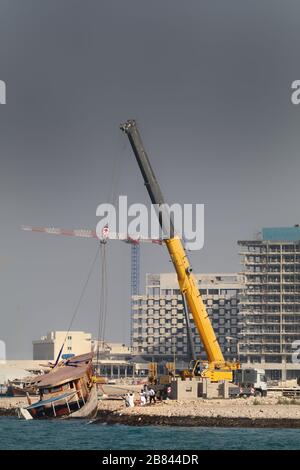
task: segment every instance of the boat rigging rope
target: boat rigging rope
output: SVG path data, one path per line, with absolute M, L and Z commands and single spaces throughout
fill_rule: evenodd
M 93 259 L 86 279 L 83 285 L 79 299 L 76 306 L 72 317 L 67 330 L 63 343 L 56 360 L 54 367 L 58 364 L 61 355 L 66 341 L 69 333 L 71 329 L 77 315 L 83 298 L 88 284 L 90 280 L 92 273 L 93 273 L 97 258 L 98 258 L 100 250 L 100 245 L 98 245 L 96 253 Z

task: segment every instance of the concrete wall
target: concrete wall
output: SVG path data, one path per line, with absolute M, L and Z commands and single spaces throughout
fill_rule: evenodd
M 171 391 L 170 398 L 178 400 L 195 399 L 198 397 L 198 387 L 199 381 L 194 380 L 196 379 L 192 379 L 190 380 L 180 380 L 172 381 L 171 384 Z
M 229 398 L 229 382 L 219 383 L 213 383 L 208 379 L 193 378 L 191 379 L 181 380 L 179 379 L 171 382 L 171 391 L 170 398 L 178 400 L 196 399 L 200 397 L 209 399 L 218 398 Z

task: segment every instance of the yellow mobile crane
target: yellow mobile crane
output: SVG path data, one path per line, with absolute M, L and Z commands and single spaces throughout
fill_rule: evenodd
M 181 240 L 175 233 L 171 217 L 165 213 L 166 207 L 163 196 L 147 155 L 142 142 L 135 120 L 129 120 L 120 126 L 120 129 L 127 134 L 142 175 L 152 203 L 159 209 L 159 219 L 163 234 L 168 228 L 169 238 L 164 240 L 176 271 L 181 292 L 187 303 L 208 358 L 208 362 L 203 364 L 200 360 L 196 360 L 189 371 L 184 371 L 186 376 L 200 375 L 205 378 L 209 378 L 213 382 L 224 380 L 232 381 L 233 375 L 232 371 L 240 368 L 239 363 L 227 362 L 224 358 L 197 285 L 196 279 L 192 272 L 192 268 Z

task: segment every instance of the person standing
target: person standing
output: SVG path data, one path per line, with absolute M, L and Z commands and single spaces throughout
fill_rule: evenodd
M 154 389 L 152 388 L 150 388 L 149 392 L 150 402 L 151 405 L 152 401 L 155 403 L 156 403 L 156 394 Z
M 144 406 L 146 403 L 146 398 L 144 390 L 142 389 L 140 393 L 140 400 L 141 406 Z
M 128 399 L 129 403 L 129 407 L 134 407 L 134 394 L 131 392 L 130 391 Z

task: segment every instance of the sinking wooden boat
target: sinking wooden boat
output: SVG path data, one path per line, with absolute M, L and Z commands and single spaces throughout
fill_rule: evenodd
M 27 395 L 29 406 L 19 409 L 19 417 L 29 419 L 62 418 L 94 418 L 96 415 L 98 402 L 96 386 L 93 380 L 93 364 L 92 366 L 93 353 L 90 353 L 73 357 L 60 363 L 56 366 L 48 373 L 35 379 L 31 384 L 37 391 L 39 395 L 39 400 L 33 403 Z

